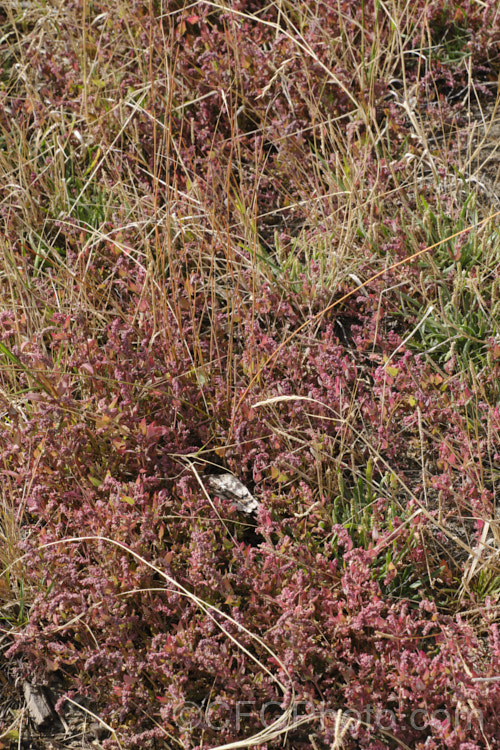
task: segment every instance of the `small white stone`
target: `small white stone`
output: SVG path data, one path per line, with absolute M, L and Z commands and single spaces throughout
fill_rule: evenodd
M 230 500 L 241 512 L 249 514 L 257 511 L 259 507 L 259 503 L 240 480 L 230 473 L 225 473 L 218 475 L 213 475 L 206 478 L 208 487 L 219 497 Z

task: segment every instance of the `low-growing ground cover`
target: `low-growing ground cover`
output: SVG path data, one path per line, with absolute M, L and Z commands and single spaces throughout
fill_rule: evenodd
M 0 368 L 1 514 L 0 519 L 1 747 L 49 746 L 51 740 L 13 698 L 17 683 L 52 687 L 59 712 L 76 703 L 91 725 L 61 740 L 66 747 L 182 748 L 249 747 L 471 750 L 500 748 L 499 532 L 496 496 L 500 474 L 498 157 L 496 151 L 500 26 L 497 2 L 275 2 L 5 1 L 0 8 L 2 22 L 0 88 L 1 249 Z M 230 471 L 248 487 L 260 506 L 250 515 L 211 489 L 208 476 Z

